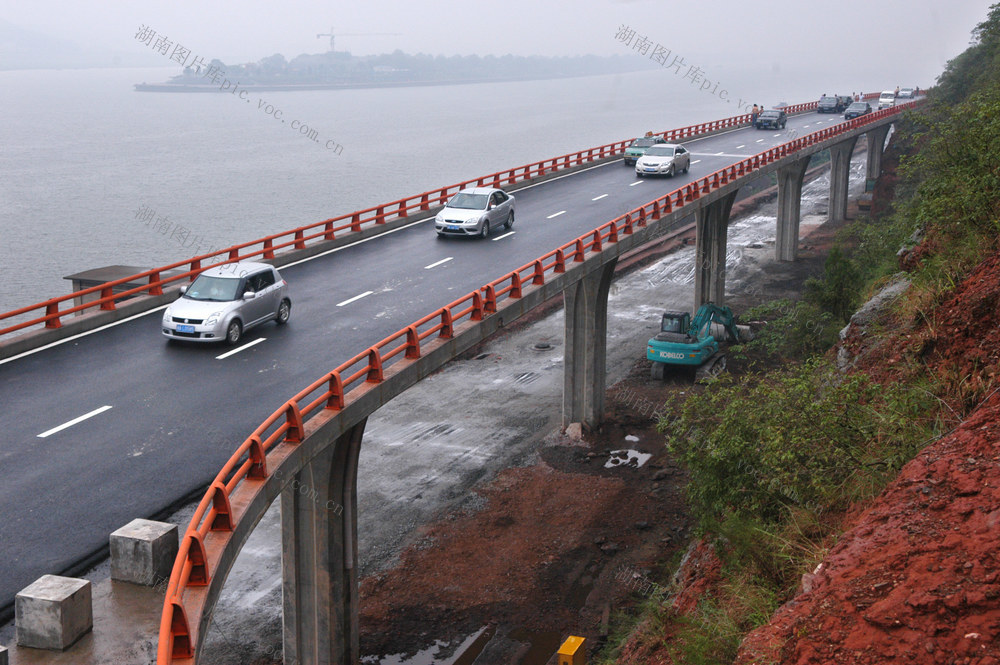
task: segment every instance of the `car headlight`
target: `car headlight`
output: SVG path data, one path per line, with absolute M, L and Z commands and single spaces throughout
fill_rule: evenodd
M 215 312 L 209 315 L 209 317 L 204 321 L 205 325 L 214 325 L 218 323 L 220 316 L 221 318 L 222 313 L 220 310 L 219 312 Z
M 444 218 L 443 213 L 438 213 L 435 217 L 435 222 L 438 223 L 442 223 L 444 222 Z

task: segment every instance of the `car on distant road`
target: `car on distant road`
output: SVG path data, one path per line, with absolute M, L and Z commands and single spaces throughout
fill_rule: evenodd
M 758 129 L 770 128 L 771 129 L 782 129 L 786 127 L 787 117 L 785 112 L 776 109 L 762 111 L 753 126 Z
M 515 198 L 498 188 L 477 187 L 464 189 L 455 194 L 435 217 L 435 227 L 438 237 L 453 236 L 479 236 L 485 238 L 490 235 L 491 230 L 502 226 L 509 230 L 515 222 Z
M 897 96 L 899 98 L 913 98 L 915 95 L 915 89 L 910 87 L 901 88 Z
M 170 340 L 182 340 L 196 342 L 225 342 L 235 345 L 249 329 L 272 320 L 281 326 L 289 321 L 291 306 L 287 283 L 272 265 L 254 262 L 237 262 L 214 267 L 204 271 L 189 285 L 181 287 L 181 297 L 166 308 L 162 316 L 161 334 Z
M 895 91 L 891 90 L 887 90 L 880 93 L 878 100 L 878 109 L 890 108 L 895 106 L 895 100 L 896 98 Z
M 822 96 L 817 104 L 817 112 L 822 113 L 842 113 L 845 107 L 844 100 L 838 96 Z
M 844 110 L 848 107 L 854 102 L 854 98 L 850 95 L 837 95 L 843 110 Z
M 872 108 L 869 102 L 858 101 L 853 103 L 845 109 L 844 118 L 847 119 L 852 119 L 872 112 Z
M 679 144 L 663 144 L 650 147 L 646 152 L 637 162 L 635 168 L 636 176 L 641 177 L 651 175 L 665 175 L 672 176 L 679 172 L 688 172 L 690 165 L 690 152 L 683 146 Z
M 635 164 L 639 157 L 643 156 L 648 148 L 654 145 L 663 144 L 667 142 L 662 137 L 649 135 L 644 137 L 636 138 L 626 149 L 623 158 L 625 165 L 631 165 Z

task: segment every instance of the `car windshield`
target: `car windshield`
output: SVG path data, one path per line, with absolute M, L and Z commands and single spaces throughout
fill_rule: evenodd
M 862 110 L 864 109 L 866 104 L 864 103 L 858 102 L 856 103 L 852 103 L 849 108 L 849 110 Z
M 639 138 L 634 140 L 630 147 L 638 148 L 649 147 L 653 145 L 657 142 L 655 138 Z
M 777 117 L 779 116 L 779 112 L 777 111 L 769 110 L 761 113 L 761 117 Z
M 832 97 L 824 97 L 820 99 L 820 103 L 827 102 L 836 103 L 836 98 Z
M 674 156 L 674 148 L 660 145 L 649 148 L 646 153 L 646 156 L 650 156 L 657 157 L 657 156 L 670 157 Z
M 448 207 L 462 209 L 472 209 L 481 210 L 486 209 L 489 198 L 488 194 L 477 194 L 461 192 L 453 197 L 448 203 Z
M 211 277 L 203 274 L 197 277 L 185 292 L 184 297 L 194 300 L 205 301 L 231 301 L 237 299 L 237 290 L 241 280 L 237 277 Z

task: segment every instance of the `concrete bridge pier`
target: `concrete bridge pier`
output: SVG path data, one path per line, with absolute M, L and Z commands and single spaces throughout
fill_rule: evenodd
M 867 138 L 868 147 L 867 158 L 866 182 L 872 182 L 879 177 L 881 169 L 881 160 L 884 150 L 885 140 L 891 126 L 890 124 L 879 126 L 865 134 Z
M 283 662 L 299 665 L 357 665 L 359 661 L 359 613 L 356 482 L 358 459 L 366 419 L 344 433 L 306 465 L 281 492 L 283 592 Z
M 842 221 L 846 219 L 848 196 L 850 161 L 858 137 L 855 136 L 830 146 L 831 167 L 830 182 L 829 210 L 828 217 L 829 221 Z
M 606 341 L 608 296 L 617 258 L 614 258 L 564 290 L 565 322 L 563 423 L 564 428 L 573 423 L 581 423 L 585 429 L 595 430 L 603 419 L 605 389 L 606 385 Z
M 797 257 L 801 211 L 801 195 L 804 176 L 810 161 L 810 157 L 806 157 L 779 168 L 777 172 L 778 184 L 777 232 L 776 237 L 776 259 L 780 261 L 795 261 Z
M 731 210 L 738 191 L 737 189 L 696 211 L 695 296 L 695 310 L 709 301 L 719 305 L 724 304 L 725 294 L 726 252 L 728 225 Z

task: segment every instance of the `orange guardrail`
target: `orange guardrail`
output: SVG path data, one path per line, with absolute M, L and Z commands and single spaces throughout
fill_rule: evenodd
M 914 102 L 868 114 L 781 144 L 685 185 L 608 222 L 408 325 L 321 376 L 277 409 L 239 446 L 217 475 L 195 511 L 180 546 L 166 591 L 158 641 L 157 665 L 166 665 L 195 656 L 184 598 L 187 588 L 208 586 L 211 576 L 204 538 L 211 532 L 232 532 L 236 524 L 229 498 L 243 481 L 268 479 L 266 453 L 278 443 L 298 443 L 303 440 L 306 420 L 322 411 L 343 411 L 349 391 L 365 384 L 377 384 L 383 381 L 387 362 L 421 358 L 421 343 L 432 337 L 450 339 L 460 323 L 480 321 L 497 311 L 499 304 L 509 299 L 520 299 L 524 287 L 544 285 L 547 276 L 565 273 L 567 266 L 581 261 L 638 229 L 753 171 L 807 147 L 901 111 Z
M 50 329 L 61 328 L 63 317 L 90 310 L 114 311 L 119 301 L 138 295 L 162 295 L 164 286 L 192 280 L 205 269 L 230 262 L 251 259 L 274 259 L 276 251 L 305 249 L 312 244 L 333 240 L 342 234 L 379 226 L 389 221 L 408 217 L 413 212 L 426 211 L 443 204 L 458 190 L 472 186 L 502 187 L 623 153 L 632 139 L 626 139 L 490 174 L 268 236 L 108 282 L 0 314 L 0 326 L 6 320 L 28 315 L 32 318 L 0 328 L 0 338 L 37 325 Z M 721 130 L 750 124 L 749 113 L 719 120 L 661 132 L 656 135 L 673 142 Z M 793 113 L 815 107 L 815 101 L 786 108 L 786 112 Z M 138 282 L 146 284 L 116 293 L 114 288 Z M 95 296 L 93 300 L 72 306 L 73 300 Z M 166 273 L 175 270 L 183 272 L 164 277 Z

